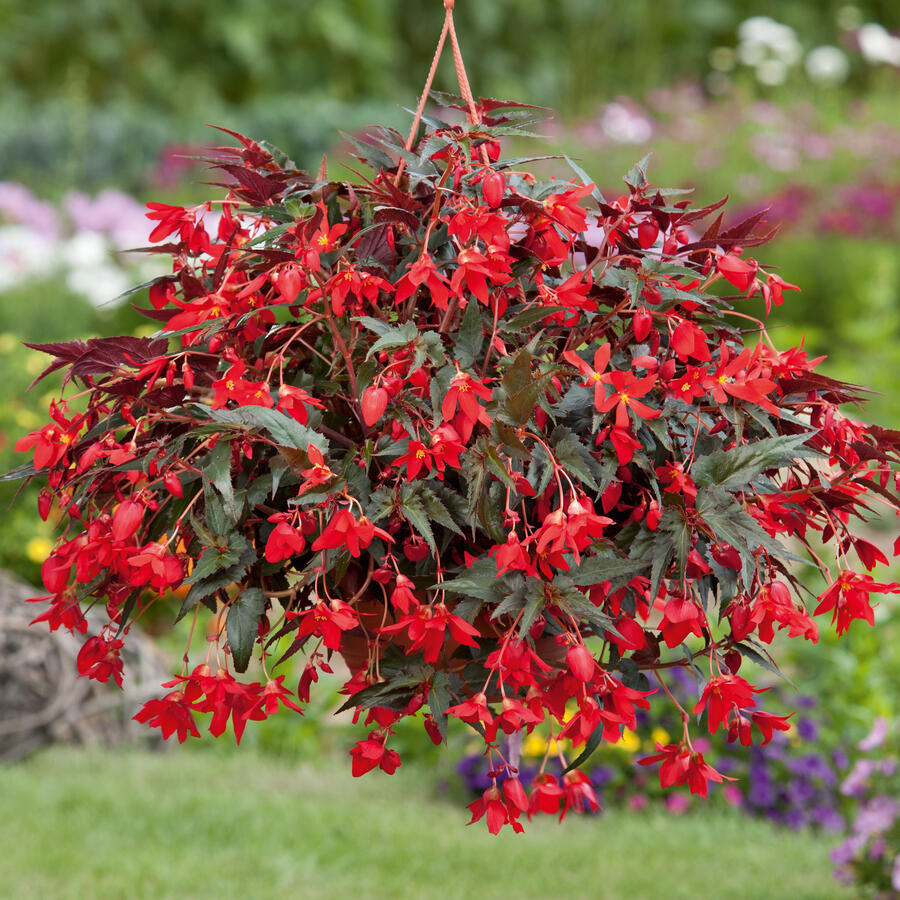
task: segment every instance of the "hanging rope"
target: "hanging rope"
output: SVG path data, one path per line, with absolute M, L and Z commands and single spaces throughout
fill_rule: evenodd
M 476 125 L 480 123 L 480 118 L 467 76 L 453 20 L 453 12 L 455 0 L 443 0 L 445 16 L 442 30 L 417 108 L 405 146 L 407 151 L 411 150 L 420 124 L 425 105 L 427 101 L 448 34 L 450 38 L 456 73 L 460 93 L 467 106 L 467 118 L 470 124 Z M 405 161 L 401 159 L 393 184 L 398 184 L 405 168 Z M 482 154 L 485 164 L 489 163 L 486 149 L 482 147 Z

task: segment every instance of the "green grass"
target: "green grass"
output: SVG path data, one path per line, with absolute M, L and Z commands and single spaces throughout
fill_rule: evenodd
M 22 898 L 259 898 L 417 898 L 515 898 L 760 898 L 825 899 L 848 896 L 831 880 L 827 840 L 776 830 L 763 823 L 721 813 L 674 818 L 661 814 L 606 813 L 602 817 L 533 822 L 522 837 L 505 833 L 494 839 L 479 825 L 465 829 L 466 810 L 430 796 L 431 774 L 407 765 L 391 778 L 374 774 L 356 781 L 332 760 L 315 769 L 303 762 L 293 766 L 245 751 L 228 756 L 186 751 L 159 755 L 57 749 L 0 772 L 0 895 L 6 900 Z

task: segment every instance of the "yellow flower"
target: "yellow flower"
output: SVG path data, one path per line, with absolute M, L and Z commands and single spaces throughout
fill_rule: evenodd
M 25 549 L 26 555 L 29 560 L 35 563 L 43 563 L 50 553 L 54 545 L 50 540 L 42 537 L 34 537 L 27 542 Z
M 656 726 L 651 733 L 651 739 L 654 743 L 666 744 L 670 743 L 671 738 L 669 734 L 665 729 Z
M 523 755 L 527 757 L 542 757 L 546 751 L 547 747 L 547 741 L 536 733 L 532 733 L 523 740 L 522 751 Z
M 632 753 L 640 749 L 641 744 L 640 739 L 637 734 L 629 729 L 624 729 L 619 741 L 614 745 L 619 749 Z

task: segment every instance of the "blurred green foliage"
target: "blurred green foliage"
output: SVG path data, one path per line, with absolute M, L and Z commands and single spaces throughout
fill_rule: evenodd
M 284 143 L 305 166 L 334 141 L 336 128 L 352 129 L 376 121 L 395 125 L 405 121 L 398 105 L 415 105 L 440 29 L 443 8 L 439 0 L 247 0 L 78 0 L 0 0 L 0 72 L 5 94 L 0 106 L 0 169 L 5 177 L 31 181 L 51 170 L 63 183 L 100 184 L 116 171 L 118 187 L 138 188 L 148 163 L 164 144 L 212 140 L 199 124 L 208 120 Z M 476 93 L 548 105 L 566 115 L 581 114 L 621 94 L 637 95 L 685 77 L 700 78 L 708 71 L 708 52 L 717 45 L 734 45 L 737 25 L 749 16 L 768 14 L 795 28 L 804 45 L 836 42 L 839 32 L 835 20 L 844 0 L 765 0 L 668 0 L 663 7 L 658 0 L 458 0 L 455 16 L 470 77 Z M 857 4 L 860 21 L 875 20 L 890 28 L 898 10 L 893 0 L 866 0 Z M 445 55 L 436 85 L 452 90 L 456 82 L 449 53 Z M 869 77 L 863 68 L 853 74 L 858 89 Z
M 376 99 L 394 102 L 416 95 L 433 51 L 443 13 L 440 0 L 301 0 L 287 5 L 281 0 L 144 0 L 124 4 L 116 0 L 7 2 L 0 9 L 0 71 L 6 84 L 17 83 L 31 100 L 58 96 L 62 85 L 80 92 L 89 103 L 103 104 L 125 97 L 158 109 L 199 109 L 213 100 L 244 105 L 279 93 L 315 93 L 327 85 L 328 94 L 342 100 Z M 664 15 L 658 0 L 497 0 L 489 3 L 458 0 L 455 17 L 475 90 L 513 94 L 573 112 L 623 89 L 633 93 L 703 70 L 710 47 L 732 40 L 736 25 L 752 15 L 773 15 L 813 43 L 833 42 L 837 13 L 844 0 L 764 0 L 666 0 Z M 898 11 L 892 0 L 866 0 L 856 4 L 863 22 L 874 19 L 889 28 Z

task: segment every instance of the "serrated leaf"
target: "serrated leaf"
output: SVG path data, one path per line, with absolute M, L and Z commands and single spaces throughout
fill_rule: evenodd
M 551 434 L 550 441 L 554 454 L 568 474 L 573 475 L 596 492 L 600 490 L 594 473 L 599 471 L 599 465 L 586 448 L 570 429 L 560 426 Z
M 593 556 L 582 559 L 581 565 L 566 574 L 574 586 L 589 587 L 600 584 L 605 581 L 621 577 L 631 577 L 647 569 L 650 564 L 648 560 L 616 557 L 605 557 Z
M 426 509 L 421 497 L 417 494 L 412 486 L 406 484 L 401 493 L 401 505 L 400 512 L 412 526 L 427 542 L 432 554 L 437 554 L 437 549 L 433 532 Z
M 500 330 L 509 333 L 519 332 L 524 330 L 552 315 L 565 309 L 563 306 L 537 306 L 522 311 L 514 316 L 510 319 L 500 324 Z
M 447 711 L 451 703 L 451 697 L 449 689 L 449 676 L 447 672 L 440 671 L 435 673 L 430 686 L 428 696 L 428 702 L 430 710 L 444 742 L 447 742 Z
M 383 350 L 405 347 L 417 339 L 419 332 L 414 322 L 408 321 L 399 326 L 393 327 L 376 340 L 367 353 L 366 359 L 371 359 L 373 355 Z
M 525 601 L 518 629 L 519 637 L 523 638 L 527 635 L 538 616 L 544 608 L 546 601 L 545 583 L 541 580 L 532 577 L 526 579 L 525 596 Z
M 380 336 L 384 336 L 390 332 L 392 327 L 389 323 L 367 316 L 352 317 L 352 321 L 358 321 L 368 329 Z
M 226 632 L 234 666 L 237 673 L 246 671 L 251 657 L 253 646 L 257 638 L 259 622 L 265 612 L 266 598 L 259 588 L 249 588 L 233 599 L 229 605 L 226 622 Z
M 631 168 L 624 178 L 625 183 L 634 188 L 640 188 L 647 182 L 646 175 L 646 170 L 651 154 L 648 153 L 637 163 Z
M 190 575 L 183 583 L 192 585 L 223 569 L 228 569 L 237 563 L 239 558 L 239 552 L 233 548 L 221 549 L 214 546 L 206 547 L 195 565 Z
M 463 533 L 461 529 L 454 519 L 451 513 L 441 500 L 435 493 L 425 486 L 418 487 L 418 492 L 428 516 L 446 528 L 460 535 Z
M 737 490 L 747 485 L 764 471 L 786 465 L 798 458 L 821 455 L 816 451 L 803 445 L 810 437 L 808 433 L 768 438 L 728 450 L 720 450 L 698 458 L 691 467 L 691 477 L 698 486 L 704 487 L 716 485 L 727 490 Z
M 794 682 L 779 669 L 766 655 L 750 645 L 746 642 L 738 642 L 734 646 L 743 656 L 790 684 L 795 690 L 799 690 Z
M 487 602 L 492 602 L 496 601 L 499 581 L 496 562 L 491 558 L 483 558 L 476 561 L 473 565 L 458 576 L 431 587 L 442 588 L 452 593 L 466 594 Z
M 214 421 L 244 429 L 263 429 L 268 433 L 276 445 L 306 451 L 311 443 L 325 455 L 329 453 L 329 444 L 325 437 L 311 429 L 302 425 L 293 418 L 275 409 L 259 406 L 245 406 L 229 410 L 225 409 L 214 410 L 201 404 L 194 404 L 194 408 L 201 410 L 203 414 Z
M 455 344 L 455 350 L 456 358 L 462 368 L 467 369 L 474 367 L 476 359 L 483 343 L 483 326 L 478 301 L 471 300 L 467 305 L 460 324 Z
M 222 499 L 225 513 L 235 522 L 239 521 L 242 511 L 243 503 L 237 500 L 234 491 L 231 475 L 231 461 L 232 457 L 230 443 L 226 441 L 220 441 L 208 455 L 203 471 L 204 478 L 209 480 L 215 487 Z
M 505 368 L 502 377 L 502 383 L 508 396 L 512 396 L 530 384 L 532 380 L 531 372 L 532 358 L 527 348 L 523 348 L 514 357 L 511 364 Z

